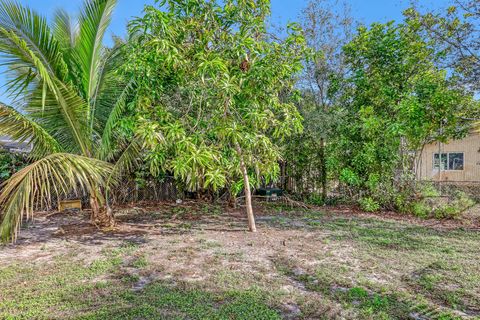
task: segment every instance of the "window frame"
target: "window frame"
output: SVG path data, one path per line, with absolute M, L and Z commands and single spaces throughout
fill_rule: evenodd
M 443 152 L 437 153 L 439 152 L 433 152 L 432 159 L 432 167 L 434 170 L 443 171 L 464 171 L 465 169 L 465 152 L 459 151 L 449 151 L 447 152 Z M 450 158 L 450 154 L 462 154 L 462 161 L 463 159 L 462 169 L 449 169 Z M 442 169 L 440 168 L 441 164 L 441 159 L 443 154 L 447 154 L 446 165 L 446 169 Z M 435 156 L 439 154 L 439 163 L 437 168 L 435 165 Z

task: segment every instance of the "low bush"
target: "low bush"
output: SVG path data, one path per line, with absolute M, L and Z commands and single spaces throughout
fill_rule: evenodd
M 411 213 L 418 217 L 423 218 L 427 218 L 431 215 L 432 211 L 432 208 L 424 202 L 422 201 L 416 201 L 411 204 Z
M 369 212 L 375 212 L 379 210 L 380 208 L 380 204 L 375 200 L 371 197 L 363 197 L 365 198 L 361 198 L 359 201 L 360 208 L 364 211 Z
M 411 214 L 418 217 L 423 218 L 450 219 L 458 218 L 461 214 L 463 212 L 475 204 L 475 201 L 464 192 L 458 191 L 444 195 L 431 183 L 422 183 L 422 184 L 413 189 L 408 189 L 401 192 L 395 197 L 395 210 L 405 214 Z
M 437 197 L 441 196 L 441 194 L 437 188 L 431 183 L 423 183 L 418 187 L 420 196 L 424 198 L 433 197 Z
M 307 198 L 305 202 L 308 204 L 319 206 L 323 206 L 325 203 L 322 196 L 321 195 L 316 193 L 311 193 Z
M 440 219 L 447 219 L 458 218 L 462 212 L 473 206 L 475 203 L 466 193 L 459 191 L 455 193 L 454 199 L 446 204 L 441 205 L 433 210 L 433 214 L 435 218 Z
M 461 214 L 463 212 L 475 204 L 475 201 L 470 198 L 466 193 L 459 191 L 455 192 L 453 195 L 441 196 L 440 192 L 434 187 L 431 185 L 427 185 L 422 187 L 417 194 L 417 198 L 408 204 L 403 203 L 405 209 L 401 212 L 407 212 L 421 218 L 452 219 L 458 218 Z

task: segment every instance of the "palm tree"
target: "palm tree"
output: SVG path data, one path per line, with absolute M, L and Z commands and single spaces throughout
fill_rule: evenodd
M 0 103 L 0 135 L 7 135 L 21 142 L 29 142 L 33 148 L 30 156 L 34 162 L 14 175 L 3 185 L 0 197 L 0 236 L 3 241 L 15 240 L 23 218 L 32 218 L 35 203 L 39 201 L 49 202 L 53 195 L 61 197 L 76 191 L 88 192 L 92 211 L 91 221 L 102 227 L 112 227 L 114 223 L 113 215 L 107 204 L 105 193 L 116 174 L 133 162 L 139 145 L 117 139 L 116 124 L 125 107 L 132 85 L 124 82 L 117 71 L 122 59 L 122 45 L 118 41 L 114 48 L 108 49 L 103 46 L 103 39 L 117 0 L 86 0 L 76 21 L 61 9 L 56 12 L 51 24 L 47 24 L 47 19 L 28 8 L 10 0 L 0 0 L 0 63 L 7 78 L 6 90 L 14 102 L 9 106 Z

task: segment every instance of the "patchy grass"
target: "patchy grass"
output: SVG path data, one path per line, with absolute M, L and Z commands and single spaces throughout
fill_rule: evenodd
M 461 318 L 450 313 L 437 310 L 427 304 L 415 301 L 404 294 L 397 292 L 383 291 L 374 291 L 365 287 L 349 287 L 350 284 L 336 280 L 332 273 L 325 273 L 322 269 L 313 274 L 306 273 L 300 269 L 289 267 L 287 261 L 277 261 L 277 266 L 278 270 L 295 281 L 298 281 L 306 290 L 320 293 L 332 301 L 341 304 L 343 309 L 348 310 L 352 310 L 359 319 L 413 319 L 416 315 L 423 318 L 434 319 L 452 320 Z
M 451 229 L 371 216 L 339 214 L 316 210 L 297 210 L 272 204 L 259 209 L 259 231 L 256 235 L 244 231 L 246 222 L 241 212 L 222 212 L 219 206 L 205 205 L 197 206 L 171 206 L 132 212 L 127 209 L 118 215 L 123 224 L 116 233 L 59 234 L 57 230 L 72 230 L 78 221 L 69 216 L 53 216 L 25 229 L 18 244 L 0 247 L 0 319 L 292 319 L 478 319 L 480 313 L 480 232 L 458 228 Z
M 59 318 L 92 319 L 248 319 L 280 319 L 279 313 L 266 305 L 260 291 L 251 290 L 214 293 L 187 287 L 176 287 L 164 281 L 157 281 L 147 284 L 139 291 L 135 291 L 130 288 L 142 280 L 141 275 L 134 273 L 148 265 L 144 255 L 136 256 L 138 249 L 127 244 L 118 248 L 103 250 L 101 257 L 84 266 L 76 260 L 74 254 L 56 257 L 46 265 L 25 265 L 13 264 L 0 269 L 0 282 L 2 289 L 0 296 L 0 319 L 46 319 Z M 131 272 L 126 272 L 126 268 L 136 268 Z
M 160 284 L 153 284 L 146 287 L 139 295 L 124 291 L 119 293 L 113 306 L 104 306 L 80 316 L 79 319 L 201 319 L 280 319 L 279 314 L 265 305 L 257 292 L 229 292 L 222 294 L 213 294 L 198 290 L 182 289 L 176 289 Z

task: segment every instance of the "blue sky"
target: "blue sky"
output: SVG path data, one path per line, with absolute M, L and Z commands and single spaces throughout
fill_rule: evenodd
M 400 20 L 402 17 L 402 11 L 409 6 L 410 0 L 346 0 L 352 6 L 352 13 L 357 19 L 367 24 L 374 22 L 384 22 L 390 20 Z M 142 12 L 143 8 L 145 4 L 153 4 L 155 0 L 118 0 L 118 4 L 114 14 L 112 25 L 110 31 L 116 34 L 124 34 L 126 21 L 133 16 L 139 16 Z M 272 0 L 272 17 L 278 22 L 285 22 L 297 20 L 299 14 L 302 9 L 308 2 L 308 0 Z M 83 0 L 16 0 L 31 7 L 38 11 L 50 15 L 56 8 L 61 7 L 75 14 L 77 9 L 81 4 Z M 448 6 L 454 0 L 420 0 L 419 2 L 423 7 L 436 9 Z M 333 4 L 337 0 L 331 0 Z
M 357 21 L 367 24 L 374 22 L 384 22 L 392 20 L 398 21 L 402 19 L 402 11 L 409 6 L 410 0 L 346 0 L 350 5 L 352 10 L 352 14 Z M 144 5 L 149 4 L 153 4 L 155 0 L 118 0 L 118 4 L 113 17 L 112 23 L 106 37 L 106 43 L 109 44 L 112 34 L 123 36 L 126 34 L 126 23 L 132 17 L 141 15 Z M 307 4 L 309 0 L 272 0 L 272 20 L 277 25 L 283 25 L 288 22 L 297 21 L 301 11 Z M 19 2 L 32 8 L 37 11 L 50 17 L 56 8 L 63 8 L 75 15 L 83 0 L 16 0 Z M 418 0 L 421 6 L 428 9 L 438 9 L 447 7 L 454 0 Z M 8 99 L 5 95 L 1 87 L 4 83 L 4 77 L 0 75 L 0 102 L 9 103 Z M 334 4 L 336 0 L 330 0 Z
M 352 6 L 352 15 L 359 21 L 368 24 L 375 22 L 385 22 L 391 20 L 401 20 L 402 16 L 402 11 L 409 6 L 410 0 L 346 0 Z M 124 35 L 126 22 L 133 16 L 140 16 L 145 4 L 153 4 L 155 0 L 118 0 L 118 3 L 109 32 L 119 35 Z M 277 23 L 284 23 L 297 20 L 301 11 L 307 4 L 309 0 L 272 0 L 272 18 Z M 21 3 L 29 6 L 39 12 L 49 15 L 57 8 L 61 7 L 74 14 L 81 4 L 83 0 L 16 0 Z M 420 4 L 426 8 L 442 8 L 453 2 L 453 0 L 419 0 Z M 333 3 L 337 0 L 330 0 Z

